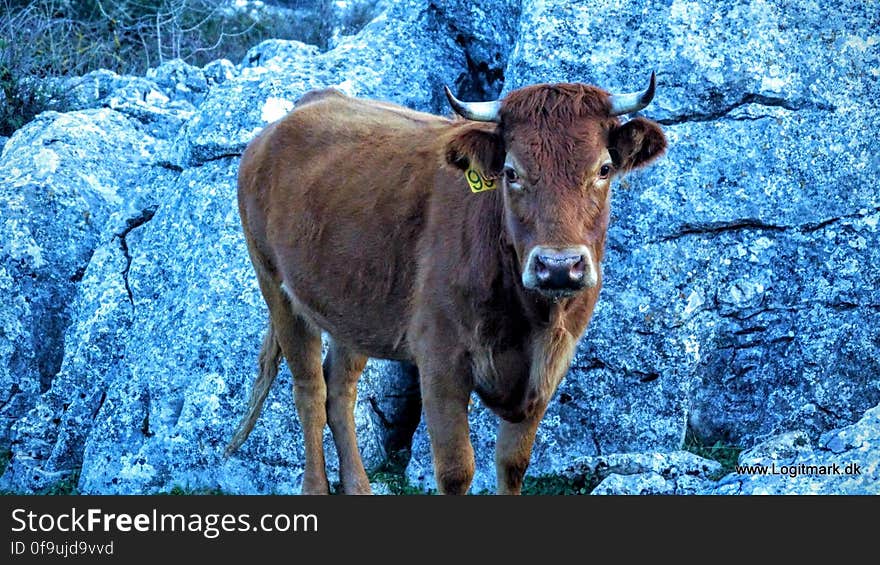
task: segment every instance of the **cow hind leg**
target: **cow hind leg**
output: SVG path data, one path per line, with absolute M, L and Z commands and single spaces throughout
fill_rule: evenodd
M 289 323 L 286 332 L 279 331 L 279 342 L 293 374 L 294 386 L 294 400 L 304 435 L 305 469 L 302 490 L 302 494 L 327 494 L 329 491 L 323 447 L 323 432 L 327 422 L 326 411 L 326 388 L 321 363 L 321 334 L 310 322 L 299 316 L 295 316 Z
M 327 423 L 326 406 L 326 387 L 323 374 L 321 356 L 321 332 L 317 326 L 295 309 L 294 305 L 279 285 L 267 277 L 261 277 L 258 269 L 258 278 L 263 295 L 268 307 L 275 337 L 293 375 L 294 401 L 304 434 L 305 469 L 302 487 L 302 494 L 329 494 L 323 446 L 323 431 Z
M 358 447 L 354 418 L 354 410 L 357 394 L 357 384 L 368 358 L 355 353 L 332 340 L 323 366 L 327 389 L 327 416 L 339 457 L 340 479 L 343 491 L 347 494 L 371 494 L 371 490 Z

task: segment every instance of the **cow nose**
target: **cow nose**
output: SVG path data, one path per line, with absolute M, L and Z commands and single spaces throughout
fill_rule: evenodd
M 527 277 L 526 286 L 539 290 L 554 293 L 562 292 L 567 293 L 574 292 L 595 284 L 590 275 L 592 271 L 586 247 L 560 249 L 548 248 L 536 248 L 531 257 L 531 264 L 527 267 L 531 272 L 531 276 Z
M 548 252 L 536 254 L 534 258 L 534 264 L 535 274 L 539 287 L 554 290 L 576 289 L 582 287 L 586 263 L 584 254 L 575 254 L 564 252 Z

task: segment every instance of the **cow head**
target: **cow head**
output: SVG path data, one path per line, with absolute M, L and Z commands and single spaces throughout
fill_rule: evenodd
M 610 182 L 615 176 L 645 166 L 662 154 L 666 147 L 665 135 L 656 123 L 640 117 L 621 123 L 617 116 L 637 111 L 648 105 L 654 95 L 655 77 L 652 73 L 649 87 L 644 91 L 616 96 L 596 87 L 582 84 L 540 84 L 512 91 L 501 101 L 469 103 L 458 101 L 447 88 L 446 93 L 455 111 L 472 122 L 459 129 L 447 146 L 446 161 L 464 170 L 475 168 L 486 178 L 501 182 L 506 236 L 516 253 L 524 287 L 551 298 L 570 296 L 598 284 L 610 209 Z

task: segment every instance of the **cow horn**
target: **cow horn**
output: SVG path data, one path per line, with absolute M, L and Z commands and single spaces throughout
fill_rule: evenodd
M 500 110 L 501 104 L 500 100 L 484 102 L 464 102 L 460 101 L 455 97 L 447 86 L 444 86 L 446 95 L 452 107 L 456 113 L 465 118 L 470 120 L 486 122 L 500 122 Z
M 652 71 L 648 88 L 646 90 L 632 93 L 620 94 L 611 94 L 611 116 L 617 116 L 632 113 L 640 110 L 646 107 L 652 100 L 654 96 L 656 83 L 655 77 L 655 73 Z

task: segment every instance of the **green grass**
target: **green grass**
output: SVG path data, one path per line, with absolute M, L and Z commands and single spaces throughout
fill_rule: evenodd
M 403 472 L 386 470 L 381 470 L 369 474 L 369 478 L 371 482 L 381 482 L 388 486 L 391 494 L 408 496 L 415 495 L 424 495 L 435 494 L 434 490 L 426 491 L 410 483 Z
M 80 474 L 80 470 L 77 470 L 66 478 L 44 489 L 36 494 L 47 495 L 74 495 L 79 494 L 78 487 L 77 487 Z
M 382 467 L 375 471 L 368 473 L 368 478 L 371 483 L 376 482 L 382 483 L 388 486 L 390 493 L 394 495 L 424 495 L 435 494 L 436 491 L 432 490 L 427 491 L 410 483 L 404 474 L 411 455 L 409 449 L 403 449 L 390 454 L 388 460 Z
M 81 470 L 77 469 L 65 478 L 34 493 L 38 495 L 46 495 L 53 496 L 78 494 L 78 490 L 77 485 Z M 12 457 L 12 452 L 9 448 L 0 452 L 0 476 L 5 472 Z M 1 490 L 0 495 L 17 495 L 24 493 L 6 490 Z
M 211 496 L 226 495 L 228 494 L 218 487 L 192 488 L 176 485 L 168 492 L 157 493 L 157 495 L 184 496 L 191 496 L 195 495 L 200 496 Z
M 689 428 L 686 433 L 683 449 L 704 458 L 714 460 L 721 464 L 721 470 L 710 477 L 713 480 L 717 480 L 726 475 L 733 472 L 738 461 L 739 454 L 743 451 L 742 447 L 731 445 L 718 441 L 711 445 L 707 445 L 702 439 L 696 436 Z
M 525 477 L 522 491 L 523 495 L 539 496 L 558 495 L 582 495 L 589 494 L 599 481 L 594 476 L 579 477 L 572 479 L 557 475 L 547 475 L 538 477 Z M 369 478 L 371 482 L 381 482 L 388 486 L 391 495 L 431 495 L 437 492 L 433 489 L 426 491 L 410 483 L 405 476 L 405 469 L 392 465 L 387 465 L 380 470 L 370 473 Z M 476 495 L 488 495 L 494 493 L 486 491 L 471 492 Z
M 596 477 L 590 476 L 583 476 L 572 479 L 556 475 L 548 475 L 544 476 L 534 477 L 525 476 L 522 492 L 523 495 L 585 495 L 590 493 L 599 482 Z

